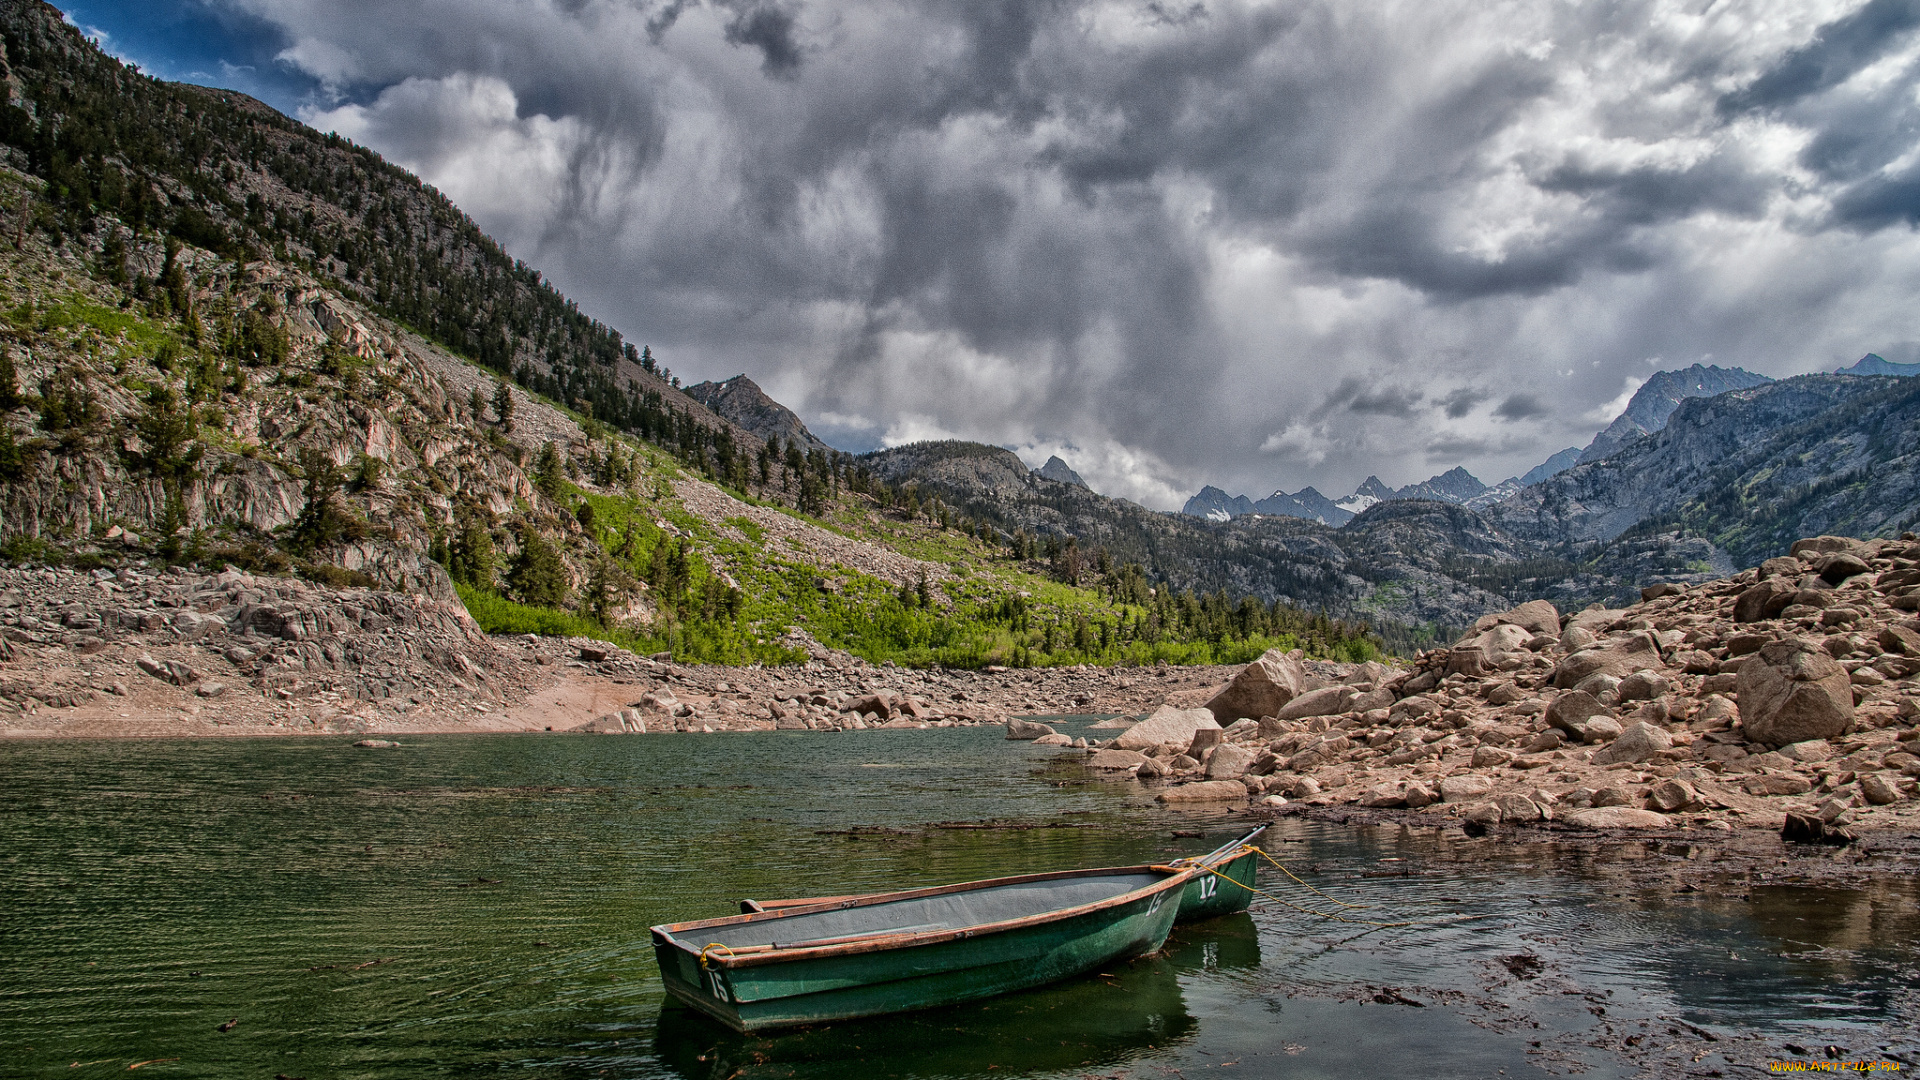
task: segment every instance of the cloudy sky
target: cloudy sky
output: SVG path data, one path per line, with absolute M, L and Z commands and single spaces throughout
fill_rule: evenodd
M 1778 376 L 1839 367 L 1869 351 L 1920 360 L 1920 0 L 1471 0 L 1117 0 L 89 0 L 62 5 L 74 22 L 153 74 L 239 89 L 374 148 L 437 186 L 593 314 L 653 349 L 687 381 L 747 373 L 834 444 L 853 449 L 954 436 L 1013 446 L 1035 465 L 1057 452 L 1101 491 L 1172 509 L 1205 482 L 1257 496 L 1312 484 L 1338 498 L 1371 473 L 1400 486 L 1461 463 L 1490 483 L 1591 438 L 1651 371 L 1709 362 Z

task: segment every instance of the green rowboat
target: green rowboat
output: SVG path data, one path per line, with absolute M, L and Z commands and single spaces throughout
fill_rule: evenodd
M 1254 896 L 1253 887 L 1259 853 L 1253 842 L 1269 827 L 1263 824 L 1243 836 L 1201 856 L 1176 860 L 1171 865 L 1178 867 L 1198 866 L 1202 870 L 1190 880 L 1183 891 L 1175 923 L 1186 923 L 1210 919 L 1246 910 Z M 740 903 L 742 913 L 769 912 L 797 907 L 841 903 L 854 900 L 875 900 L 900 895 L 895 893 L 866 894 L 760 901 L 748 899 Z
M 657 962 L 669 993 L 688 1005 L 741 1032 L 915 1010 L 990 997 L 1071 977 L 1161 949 L 1189 883 L 1205 871 L 1190 865 L 1127 867 L 1035 874 L 868 896 L 650 928 Z
M 1192 864 L 1202 868 L 1202 872 L 1189 881 L 1183 893 L 1176 921 L 1186 923 L 1216 918 L 1246 910 L 1254 895 L 1253 887 L 1259 852 L 1253 843 L 1268 826 L 1262 825 L 1243 836 L 1205 855 L 1190 859 L 1177 860 L 1171 865 L 1180 866 Z

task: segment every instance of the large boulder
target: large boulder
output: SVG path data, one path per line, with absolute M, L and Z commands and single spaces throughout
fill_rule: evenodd
M 1254 751 L 1233 743 L 1224 743 L 1217 746 L 1208 759 L 1205 774 L 1208 780 L 1236 780 L 1245 775 L 1257 757 Z
M 1867 561 L 1860 556 L 1850 552 L 1840 552 L 1827 557 L 1819 563 L 1819 574 L 1827 582 L 1837 586 L 1852 577 L 1870 572 L 1871 568 Z
M 1094 752 L 1088 756 L 1087 765 L 1092 768 L 1106 770 L 1125 770 L 1138 768 L 1149 759 L 1144 755 L 1134 751 L 1115 749 L 1101 749 Z
M 1484 798 L 1492 791 L 1492 781 L 1486 777 L 1473 774 L 1460 774 L 1443 778 L 1439 782 L 1439 793 L 1443 801 L 1453 803 L 1472 801 Z
M 1672 748 L 1671 736 L 1663 729 L 1642 721 L 1631 725 L 1617 738 L 1595 753 L 1591 760 L 1593 765 L 1600 766 L 1624 762 L 1636 763 L 1647 760 L 1657 753 Z
M 1328 715 L 1334 715 L 1349 711 L 1351 704 L 1359 695 L 1352 686 L 1330 686 L 1300 694 L 1287 703 L 1279 712 L 1271 715 L 1282 721 Z
M 1307 678 L 1299 650 L 1287 652 L 1272 648 L 1241 670 L 1232 680 L 1206 703 L 1205 707 L 1219 723 L 1229 723 L 1236 719 L 1274 716 L 1304 689 Z
M 1749 741 L 1778 746 L 1814 739 L 1830 739 L 1845 733 L 1853 721 L 1854 705 L 1848 672 L 1822 649 L 1802 639 L 1792 638 L 1769 643 L 1747 660 L 1737 674 L 1736 695 L 1743 727 Z
M 1497 663 L 1499 658 L 1511 653 L 1522 650 L 1535 635 L 1532 631 L 1524 627 L 1508 623 L 1499 623 L 1485 629 L 1471 632 L 1454 644 L 1453 648 L 1455 652 L 1478 649 L 1484 655 L 1488 663 Z
M 1215 714 L 1206 709 L 1178 709 L 1164 704 L 1148 717 L 1129 727 L 1117 737 L 1114 745 L 1120 749 L 1140 751 L 1164 744 L 1191 745 L 1195 730 L 1219 727 Z
M 1625 609 L 1610 609 L 1595 605 L 1573 615 L 1568 620 L 1566 629 L 1579 628 L 1598 635 L 1605 632 L 1607 627 L 1627 614 Z
M 1496 616 L 1500 622 L 1524 628 L 1536 635 L 1558 636 L 1560 629 L 1559 613 L 1551 602 L 1544 600 L 1534 600 L 1522 604 Z
M 1783 578 L 1769 577 L 1744 590 L 1736 597 L 1733 614 L 1735 623 L 1754 623 L 1773 617 L 1790 604 L 1799 590 L 1793 582 Z
M 1662 668 L 1664 664 L 1657 643 L 1646 633 L 1635 633 L 1624 637 L 1607 639 L 1591 647 L 1573 653 L 1563 659 L 1554 669 L 1553 682 L 1556 687 L 1573 688 L 1594 674 L 1607 674 L 1621 679 L 1637 671 Z
M 1545 718 L 1550 727 L 1565 731 L 1579 741 L 1590 741 L 1587 736 L 1590 721 L 1595 718 L 1612 718 L 1612 712 L 1590 693 L 1580 690 L 1574 690 L 1557 696 L 1546 711 Z
M 1671 821 L 1662 814 L 1649 810 L 1626 806 L 1608 806 L 1576 810 L 1564 816 L 1563 820 L 1566 824 L 1577 827 L 1598 829 L 1621 828 L 1659 828 L 1671 825 Z

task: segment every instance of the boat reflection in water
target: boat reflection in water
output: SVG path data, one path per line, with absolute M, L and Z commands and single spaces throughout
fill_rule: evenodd
M 1257 930 L 1245 912 L 1175 929 L 1162 951 L 1078 979 L 982 1001 L 903 1014 L 743 1036 L 670 998 L 661 1009 L 655 1047 L 658 1062 L 687 1080 L 822 1075 L 848 1075 L 842 1069 L 857 1064 L 860 1077 L 939 1077 L 995 1072 L 1012 1076 L 1089 1066 L 1125 1065 L 1146 1053 L 1189 1040 L 1199 1026 L 1186 1008 L 1181 981 L 1217 970 L 1257 968 L 1260 960 Z

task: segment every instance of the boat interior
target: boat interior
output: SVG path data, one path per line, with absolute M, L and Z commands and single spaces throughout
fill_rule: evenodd
M 1022 918 L 1108 899 L 1164 880 L 1165 874 L 1141 871 L 1013 883 L 855 907 L 768 916 L 697 930 L 678 943 L 696 950 L 715 942 L 735 951 L 751 947 L 785 949 L 827 944 L 879 934 L 914 933 L 956 929 Z

